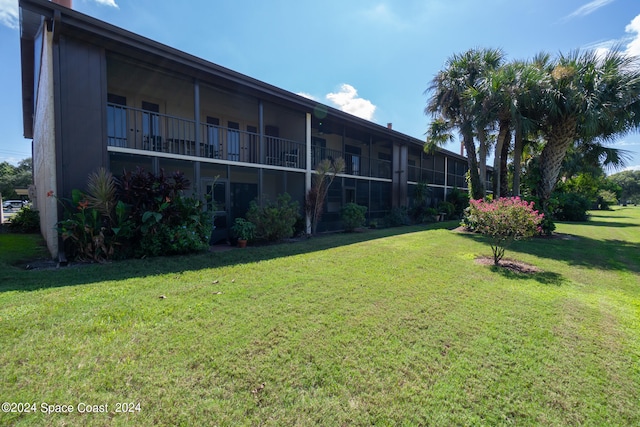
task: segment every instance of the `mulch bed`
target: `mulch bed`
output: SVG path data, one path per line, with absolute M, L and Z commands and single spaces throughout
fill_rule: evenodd
M 533 274 L 541 272 L 542 270 L 535 266 L 520 261 L 509 259 L 504 258 L 499 262 L 498 266 L 517 273 L 526 274 Z M 475 259 L 475 262 L 482 265 L 494 265 L 493 257 L 485 256 L 480 256 Z

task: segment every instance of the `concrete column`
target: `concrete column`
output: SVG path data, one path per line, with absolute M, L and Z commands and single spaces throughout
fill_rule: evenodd
M 306 159 L 305 178 L 305 200 L 307 195 L 311 188 L 312 182 L 312 172 L 311 145 L 312 141 L 311 134 L 312 122 L 312 118 L 311 113 L 306 113 L 306 127 L 305 131 L 306 145 L 305 155 Z M 305 225 L 306 233 L 310 235 L 312 230 L 311 229 L 311 218 L 305 212 Z

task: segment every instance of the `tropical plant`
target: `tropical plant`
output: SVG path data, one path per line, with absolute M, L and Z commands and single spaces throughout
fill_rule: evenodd
M 305 210 L 310 222 L 311 229 L 306 232 L 312 231 L 311 234 L 315 234 L 324 208 L 324 202 L 327 196 L 329 188 L 331 184 L 338 174 L 344 172 L 345 168 L 345 162 L 343 158 L 338 158 L 332 161 L 328 159 L 323 160 L 316 166 L 315 173 L 312 177 L 312 185 L 305 198 Z
M 544 112 L 541 123 L 541 133 L 546 141 L 540 156 L 540 180 L 536 189 L 536 193 L 545 209 L 555 187 L 566 154 L 573 143 L 607 142 L 640 126 L 640 65 L 638 59 L 624 54 L 613 48 L 603 56 L 599 56 L 595 51 L 574 51 L 567 55 L 560 54 L 557 59 L 546 64 L 542 64 L 544 71 L 549 75 L 548 84 L 539 86 L 540 94 L 539 98 L 540 110 Z
M 542 231 L 540 226 L 544 218 L 534 207 L 534 203 L 522 200 L 518 197 L 511 198 L 501 198 L 490 201 L 478 200 L 471 200 L 467 215 L 463 220 L 462 225 L 472 231 L 478 232 L 489 237 L 495 266 L 499 264 L 504 255 L 506 248 L 514 241 L 532 237 Z
M 438 126 L 434 125 L 430 130 L 431 141 L 427 140 L 427 146 L 443 142 L 449 139 L 448 130 L 457 129 L 460 133 L 467 155 L 471 185 L 470 189 L 472 198 L 476 199 L 483 198 L 485 194 L 484 178 L 482 161 L 478 161 L 474 135 L 479 135 L 481 142 L 481 160 L 486 158 L 486 140 L 485 136 L 488 123 L 481 114 L 483 92 L 478 90 L 482 80 L 486 78 L 489 72 L 499 67 L 504 57 L 502 51 L 495 49 L 472 49 L 462 54 L 455 54 L 448 59 L 444 70 L 440 71 L 433 79 L 427 91 L 431 96 L 424 112 L 439 119 Z
M 241 240 L 245 240 L 248 241 L 253 239 L 255 235 L 256 229 L 256 225 L 249 221 L 248 222 L 245 218 L 239 217 L 235 219 L 235 220 L 231 230 L 234 236 Z

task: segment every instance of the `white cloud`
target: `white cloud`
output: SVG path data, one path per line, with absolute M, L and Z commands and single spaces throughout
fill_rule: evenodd
M 99 5 L 103 5 L 112 7 L 119 8 L 117 4 L 116 5 L 115 0 L 95 0 Z
M 614 1 L 615 0 L 594 0 L 577 9 L 566 17 L 566 19 L 570 19 L 576 17 L 589 15 L 599 9 Z
M 382 25 L 400 30 L 407 28 L 407 23 L 393 12 L 385 3 L 380 3 L 373 7 L 374 8 L 369 9 L 364 12 L 365 17 L 373 21 L 377 24 Z
M 19 14 L 18 7 L 18 0 L 0 0 L 0 24 L 1 24 L 12 29 L 17 29 L 19 26 L 19 22 L 18 18 Z
M 376 106 L 368 100 L 359 97 L 355 88 L 348 84 L 343 84 L 338 92 L 326 94 L 326 98 L 339 108 L 341 110 L 367 120 L 372 120 L 376 109 Z
M 626 53 L 633 56 L 640 56 L 640 13 L 626 26 L 625 31 L 629 33 L 633 34 L 633 38 L 630 43 L 627 44 Z
M 625 168 L 624 167 L 624 171 L 640 171 L 640 165 L 636 165 L 634 166 L 629 166 Z
M 0 24 L 12 29 L 19 29 L 19 13 L 18 0 L 0 0 Z M 115 0 L 91 0 L 98 4 L 110 7 L 119 8 Z

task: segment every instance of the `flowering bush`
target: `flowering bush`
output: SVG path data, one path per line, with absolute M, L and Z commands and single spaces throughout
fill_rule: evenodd
M 501 198 L 493 201 L 471 200 L 467 213 L 461 224 L 466 228 L 480 233 L 490 237 L 494 261 L 496 266 L 504 255 L 505 248 L 514 241 L 531 237 L 542 232 L 541 225 L 544 215 L 535 210 L 533 202 L 524 201 L 517 197 L 511 198 Z

